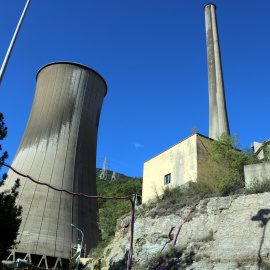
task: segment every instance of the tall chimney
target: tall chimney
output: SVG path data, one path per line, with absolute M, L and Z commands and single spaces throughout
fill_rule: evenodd
M 205 16 L 206 31 L 207 51 L 208 73 L 209 97 L 209 138 L 216 139 L 223 133 L 230 135 L 226 104 L 224 88 L 223 76 L 221 60 L 219 41 L 217 25 L 216 14 L 216 6 L 211 3 L 204 6 Z

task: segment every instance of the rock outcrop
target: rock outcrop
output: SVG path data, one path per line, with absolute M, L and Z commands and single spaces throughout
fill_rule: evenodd
M 157 269 L 159 265 L 166 265 L 170 270 L 177 269 L 213 269 L 217 270 L 246 269 L 254 270 L 263 269 L 270 269 L 270 192 L 262 194 L 220 197 L 202 200 L 182 228 L 176 243 L 176 248 L 172 250 L 172 243 L 179 226 L 190 211 L 191 207 L 180 208 L 172 213 L 168 210 L 168 215 L 160 215 L 157 208 L 150 209 L 146 214 L 139 210 L 135 213 L 133 256 L 132 269 Z M 89 269 L 111 270 L 116 269 L 126 269 L 125 261 L 129 246 L 129 216 L 118 220 L 118 228 L 114 239 L 106 248 L 101 258 L 88 265 Z

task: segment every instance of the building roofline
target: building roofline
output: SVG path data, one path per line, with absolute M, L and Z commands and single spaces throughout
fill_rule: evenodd
M 36 82 L 38 77 L 38 76 L 41 70 L 51 65 L 58 64 L 68 64 L 78 66 L 82 68 L 84 68 L 90 70 L 96 74 L 102 79 L 105 84 L 106 88 L 106 91 L 104 96 L 106 96 L 108 87 L 107 88 L 107 84 L 105 80 L 99 73 L 87 66 L 79 63 L 67 61 L 55 61 L 57 62 L 52 62 L 45 65 L 41 67 L 38 71 L 36 75 Z
M 256 152 L 253 153 L 257 156 L 258 156 L 261 151 L 264 147 L 265 146 L 269 144 L 270 144 L 270 140 L 268 140 L 261 143 L 262 144 Z
M 198 135 L 205 138 L 211 140 L 211 141 L 215 140 L 199 133 L 194 133 L 196 134 L 192 134 L 186 138 L 175 144 L 167 149 L 156 155 L 144 162 L 145 163 L 158 156 L 169 150 L 179 144 L 186 140 L 195 135 L 198 136 Z

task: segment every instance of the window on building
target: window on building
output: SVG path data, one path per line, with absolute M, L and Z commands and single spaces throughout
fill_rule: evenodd
M 167 174 L 166 176 L 165 174 L 164 180 L 166 181 L 164 181 L 166 186 L 168 184 L 171 182 L 171 174 Z

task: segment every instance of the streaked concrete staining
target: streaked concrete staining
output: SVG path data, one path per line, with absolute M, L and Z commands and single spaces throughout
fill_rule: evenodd
M 56 187 L 89 195 L 96 195 L 96 184 L 95 180 L 97 135 L 100 115 L 103 99 L 107 91 L 107 85 L 103 78 L 93 70 L 85 66 L 69 62 L 55 62 L 47 65 L 40 69 L 37 75 L 37 86 L 30 116 L 21 142 L 12 165 L 16 169 L 34 178 Z M 97 200 L 78 197 L 74 197 L 66 193 L 55 191 L 44 186 L 38 185 L 25 178 L 20 177 L 21 181 L 18 204 L 23 206 L 22 221 L 18 239 L 19 243 L 14 251 L 23 253 L 44 255 L 61 258 L 69 258 L 72 243 L 77 244 L 81 235 L 69 225 L 72 223 L 84 232 L 87 251 L 96 245 L 99 237 L 97 222 Z M 9 170 L 9 178 L 4 188 L 10 188 L 19 176 Z
M 216 6 L 213 4 L 208 4 L 204 7 L 205 15 L 206 34 L 207 48 L 208 74 L 209 96 L 209 138 L 216 139 L 223 133 L 230 135 L 228 119 L 226 105 L 223 76 L 221 60 L 219 41 L 217 24 L 216 15 Z

